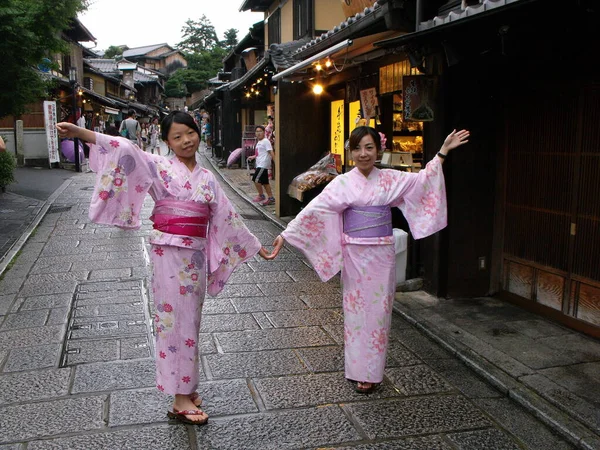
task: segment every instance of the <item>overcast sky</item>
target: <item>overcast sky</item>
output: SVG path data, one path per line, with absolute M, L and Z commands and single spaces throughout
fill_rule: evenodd
M 105 50 L 111 45 L 126 45 L 131 48 L 166 42 L 173 47 L 181 41 L 181 29 L 189 18 L 196 21 L 204 14 L 208 17 L 215 28 L 219 39 L 223 39 L 224 32 L 230 28 L 238 29 L 238 41 L 246 35 L 250 26 L 264 18 L 263 13 L 238 12 L 244 0 L 166 0 L 159 3 L 155 0 L 140 1 L 136 0 L 92 0 L 92 4 L 87 11 L 79 16 L 80 20 L 97 40 L 97 45 L 93 50 Z M 83 43 L 87 47 L 92 47 L 93 43 Z

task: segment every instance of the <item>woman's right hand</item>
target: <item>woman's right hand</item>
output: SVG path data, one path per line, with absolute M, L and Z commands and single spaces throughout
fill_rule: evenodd
M 59 137 L 64 138 L 72 138 L 79 137 L 79 132 L 80 128 L 74 124 L 67 122 L 61 122 L 56 125 L 58 132 Z

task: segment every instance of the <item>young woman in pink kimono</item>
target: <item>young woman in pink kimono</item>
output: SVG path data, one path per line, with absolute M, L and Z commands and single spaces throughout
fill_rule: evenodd
M 162 121 L 162 138 L 176 156 L 169 158 L 144 152 L 126 139 L 95 133 L 68 123 L 57 124 L 60 137 L 75 137 L 94 144 L 90 156 L 90 166 L 98 174 L 89 212 L 92 221 L 128 229 L 135 229 L 140 227 L 140 212 L 145 196 L 149 193 L 156 203 L 152 214 L 153 228 L 150 237 L 153 272 L 152 283 L 155 311 L 157 387 L 161 391 L 175 396 L 173 407 L 168 416 L 181 422 L 200 425 L 206 423 L 208 416 L 199 408 L 201 401 L 196 391 L 199 377 L 198 340 L 202 308 L 206 291 L 213 297 L 218 294 L 235 268 L 258 253 L 263 257 L 267 254 L 258 241 L 245 226 L 211 172 L 198 165 L 195 158 L 200 140 L 200 133 L 192 117 L 182 112 L 173 112 Z
M 331 181 L 321 194 L 309 203 L 274 242 L 274 252 L 266 258 L 273 259 L 286 241 L 303 252 L 323 281 L 327 281 L 341 270 L 343 291 L 345 362 L 345 377 L 356 383 L 356 391 L 363 393 L 373 392 L 383 380 L 395 289 L 395 256 L 390 207 L 399 207 L 408 221 L 413 236 L 418 239 L 428 236 L 445 227 L 447 222 L 445 184 L 441 165 L 450 150 L 468 142 L 469 131 L 452 132 L 446 139 L 437 156 L 418 174 L 387 169 L 381 170 L 374 166 L 381 144 L 379 135 L 372 127 L 360 126 L 352 132 L 349 141 L 355 168 Z

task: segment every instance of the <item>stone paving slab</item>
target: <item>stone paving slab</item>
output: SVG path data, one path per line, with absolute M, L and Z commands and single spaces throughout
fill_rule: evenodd
M 27 449 L 36 450 L 95 450 L 116 449 L 120 450 L 131 449 L 191 450 L 187 428 L 183 425 L 159 425 L 140 428 L 116 431 L 110 430 L 106 432 L 48 440 L 30 442 Z
M 41 369 L 57 367 L 62 347 L 61 342 L 56 344 L 42 345 L 31 347 L 12 349 L 3 368 L 3 372 L 10 372 L 30 370 Z
M 206 362 L 214 379 L 240 378 L 270 376 L 277 376 L 308 373 L 309 369 L 303 365 L 293 350 L 287 349 L 266 351 L 220 354 L 222 353 L 206 355 L 203 358 Z
M 490 428 L 490 429 L 481 430 L 458 433 L 452 433 L 448 435 L 448 437 L 452 443 L 456 445 L 461 450 L 477 450 L 481 449 L 490 450 L 519 450 L 521 447 L 506 435 L 497 429 Z
M 142 360 L 118 361 L 103 363 L 96 363 L 77 366 L 73 382 L 72 393 L 82 393 L 146 387 L 155 386 L 155 365 L 153 359 L 146 359 Z
M 347 405 L 348 409 L 371 439 L 398 437 L 411 435 L 473 429 L 491 426 L 491 422 L 472 404 L 460 396 L 443 396 L 439 397 L 421 397 Z
M 271 296 L 267 297 L 260 297 L 232 298 L 231 301 L 235 308 L 239 313 L 252 312 L 277 311 L 286 310 L 297 310 L 306 309 L 307 305 L 299 298 L 295 296 Z
M 485 411 L 507 430 L 523 442 L 528 448 L 535 449 L 551 449 L 555 450 L 570 449 L 574 447 L 565 442 L 556 434 L 549 430 L 540 423 L 532 416 L 517 406 L 507 398 L 499 399 L 481 399 L 475 401 L 477 405 L 481 407 Z
M 280 409 L 297 408 L 309 406 L 317 406 L 326 404 L 365 401 L 365 395 L 355 392 L 354 384 L 346 380 L 343 372 L 314 374 L 281 378 L 263 378 L 254 381 L 267 409 Z M 401 395 L 392 385 L 385 381 L 379 389 L 368 396 L 369 400 L 382 398 L 397 397 Z
M 244 417 L 225 419 L 215 419 L 209 422 L 208 426 L 200 427 L 197 432 L 197 443 L 200 448 L 235 450 L 262 449 L 276 450 L 304 448 L 312 448 L 359 440 L 361 437 L 340 408 L 336 406 L 329 407 L 305 409 Z
M 250 314 L 220 314 L 216 315 L 207 315 L 202 318 L 200 331 L 203 333 L 222 332 L 226 331 L 249 330 L 256 330 L 260 328 L 254 317 Z
M 343 313 L 341 309 L 323 309 L 319 310 L 304 310 L 267 312 L 266 315 L 276 328 L 302 327 L 305 326 L 314 326 L 322 324 L 343 324 Z
M 23 372 L 4 374 L 0 374 L 0 404 L 5 405 L 13 403 L 20 403 L 32 400 L 41 400 L 64 396 L 68 393 L 68 389 L 71 375 L 71 369 L 48 369 L 29 372 Z
M 336 447 L 337 450 L 452 450 L 452 447 L 439 436 L 427 436 L 429 437 L 413 438 L 408 438 L 396 440 L 390 440 L 386 442 L 381 442 L 351 446 Z
M 64 335 L 64 326 L 54 326 L 48 326 L 33 328 L 13 330 L 4 331 L 0 331 L 0 348 L 11 348 L 29 347 L 37 345 L 41 343 L 61 343 Z
M 442 393 L 450 393 L 456 390 L 447 381 L 426 365 L 416 365 L 414 366 L 400 367 L 387 369 L 385 373 L 391 381 L 404 395 L 409 396 Z
M 316 346 L 333 344 L 332 340 L 318 327 L 307 327 L 303 328 L 281 329 L 250 331 L 240 331 L 225 333 L 215 333 L 216 338 L 224 352 L 238 352 L 267 350 Z
M 72 299 L 72 294 L 66 293 L 61 294 L 42 296 L 33 296 L 25 298 L 19 298 L 19 311 L 29 311 L 39 309 L 62 307 L 68 307 Z
M 97 430 L 104 427 L 103 414 L 104 396 L 91 396 L 90 397 L 76 398 L 16 406 L 0 407 L 0 414 L 0 443 L 17 442 L 34 438 L 51 436 L 66 433 L 75 433 L 90 430 Z
M 232 314 L 236 313 L 236 309 L 232 303 L 230 299 L 218 299 L 207 297 L 203 305 L 202 310 L 202 321 L 207 315 L 220 314 Z

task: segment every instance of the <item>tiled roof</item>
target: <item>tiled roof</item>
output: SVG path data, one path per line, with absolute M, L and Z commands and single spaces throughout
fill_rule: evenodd
M 133 73 L 134 77 L 134 81 L 137 82 L 143 83 L 144 82 L 159 82 L 158 77 L 145 74 L 139 71 L 134 71 Z
M 310 38 L 304 38 L 299 40 L 289 42 L 281 44 L 271 44 L 268 51 L 273 64 L 277 70 L 283 70 L 293 66 L 299 62 L 293 55 L 299 48 L 307 44 L 310 40 Z
M 441 16 L 437 16 L 430 20 L 424 21 L 419 24 L 419 31 L 425 30 L 468 17 L 503 6 L 518 2 L 519 0 L 484 0 L 482 3 L 471 6 L 467 6 L 464 10 L 452 11 L 445 15 Z
M 117 65 L 117 60 L 113 59 L 90 58 L 85 60 L 89 65 L 97 70 L 102 73 L 107 73 L 112 74 L 119 73 Z
M 363 21 L 377 12 L 381 9 L 383 4 L 388 3 L 388 0 L 377 0 L 372 6 L 364 8 L 364 11 L 360 12 L 353 16 L 349 17 L 344 21 L 337 25 L 332 29 L 311 40 L 296 50 L 295 54 L 299 54 L 307 50 L 326 39 L 332 38 L 337 34 L 356 23 Z
M 167 43 L 159 44 L 141 47 L 133 48 L 128 49 L 123 52 L 123 57 L 125 58 L 130 57 L 141 56 L 146 54 L 152 51 L 157 49 L 168 45 Z

